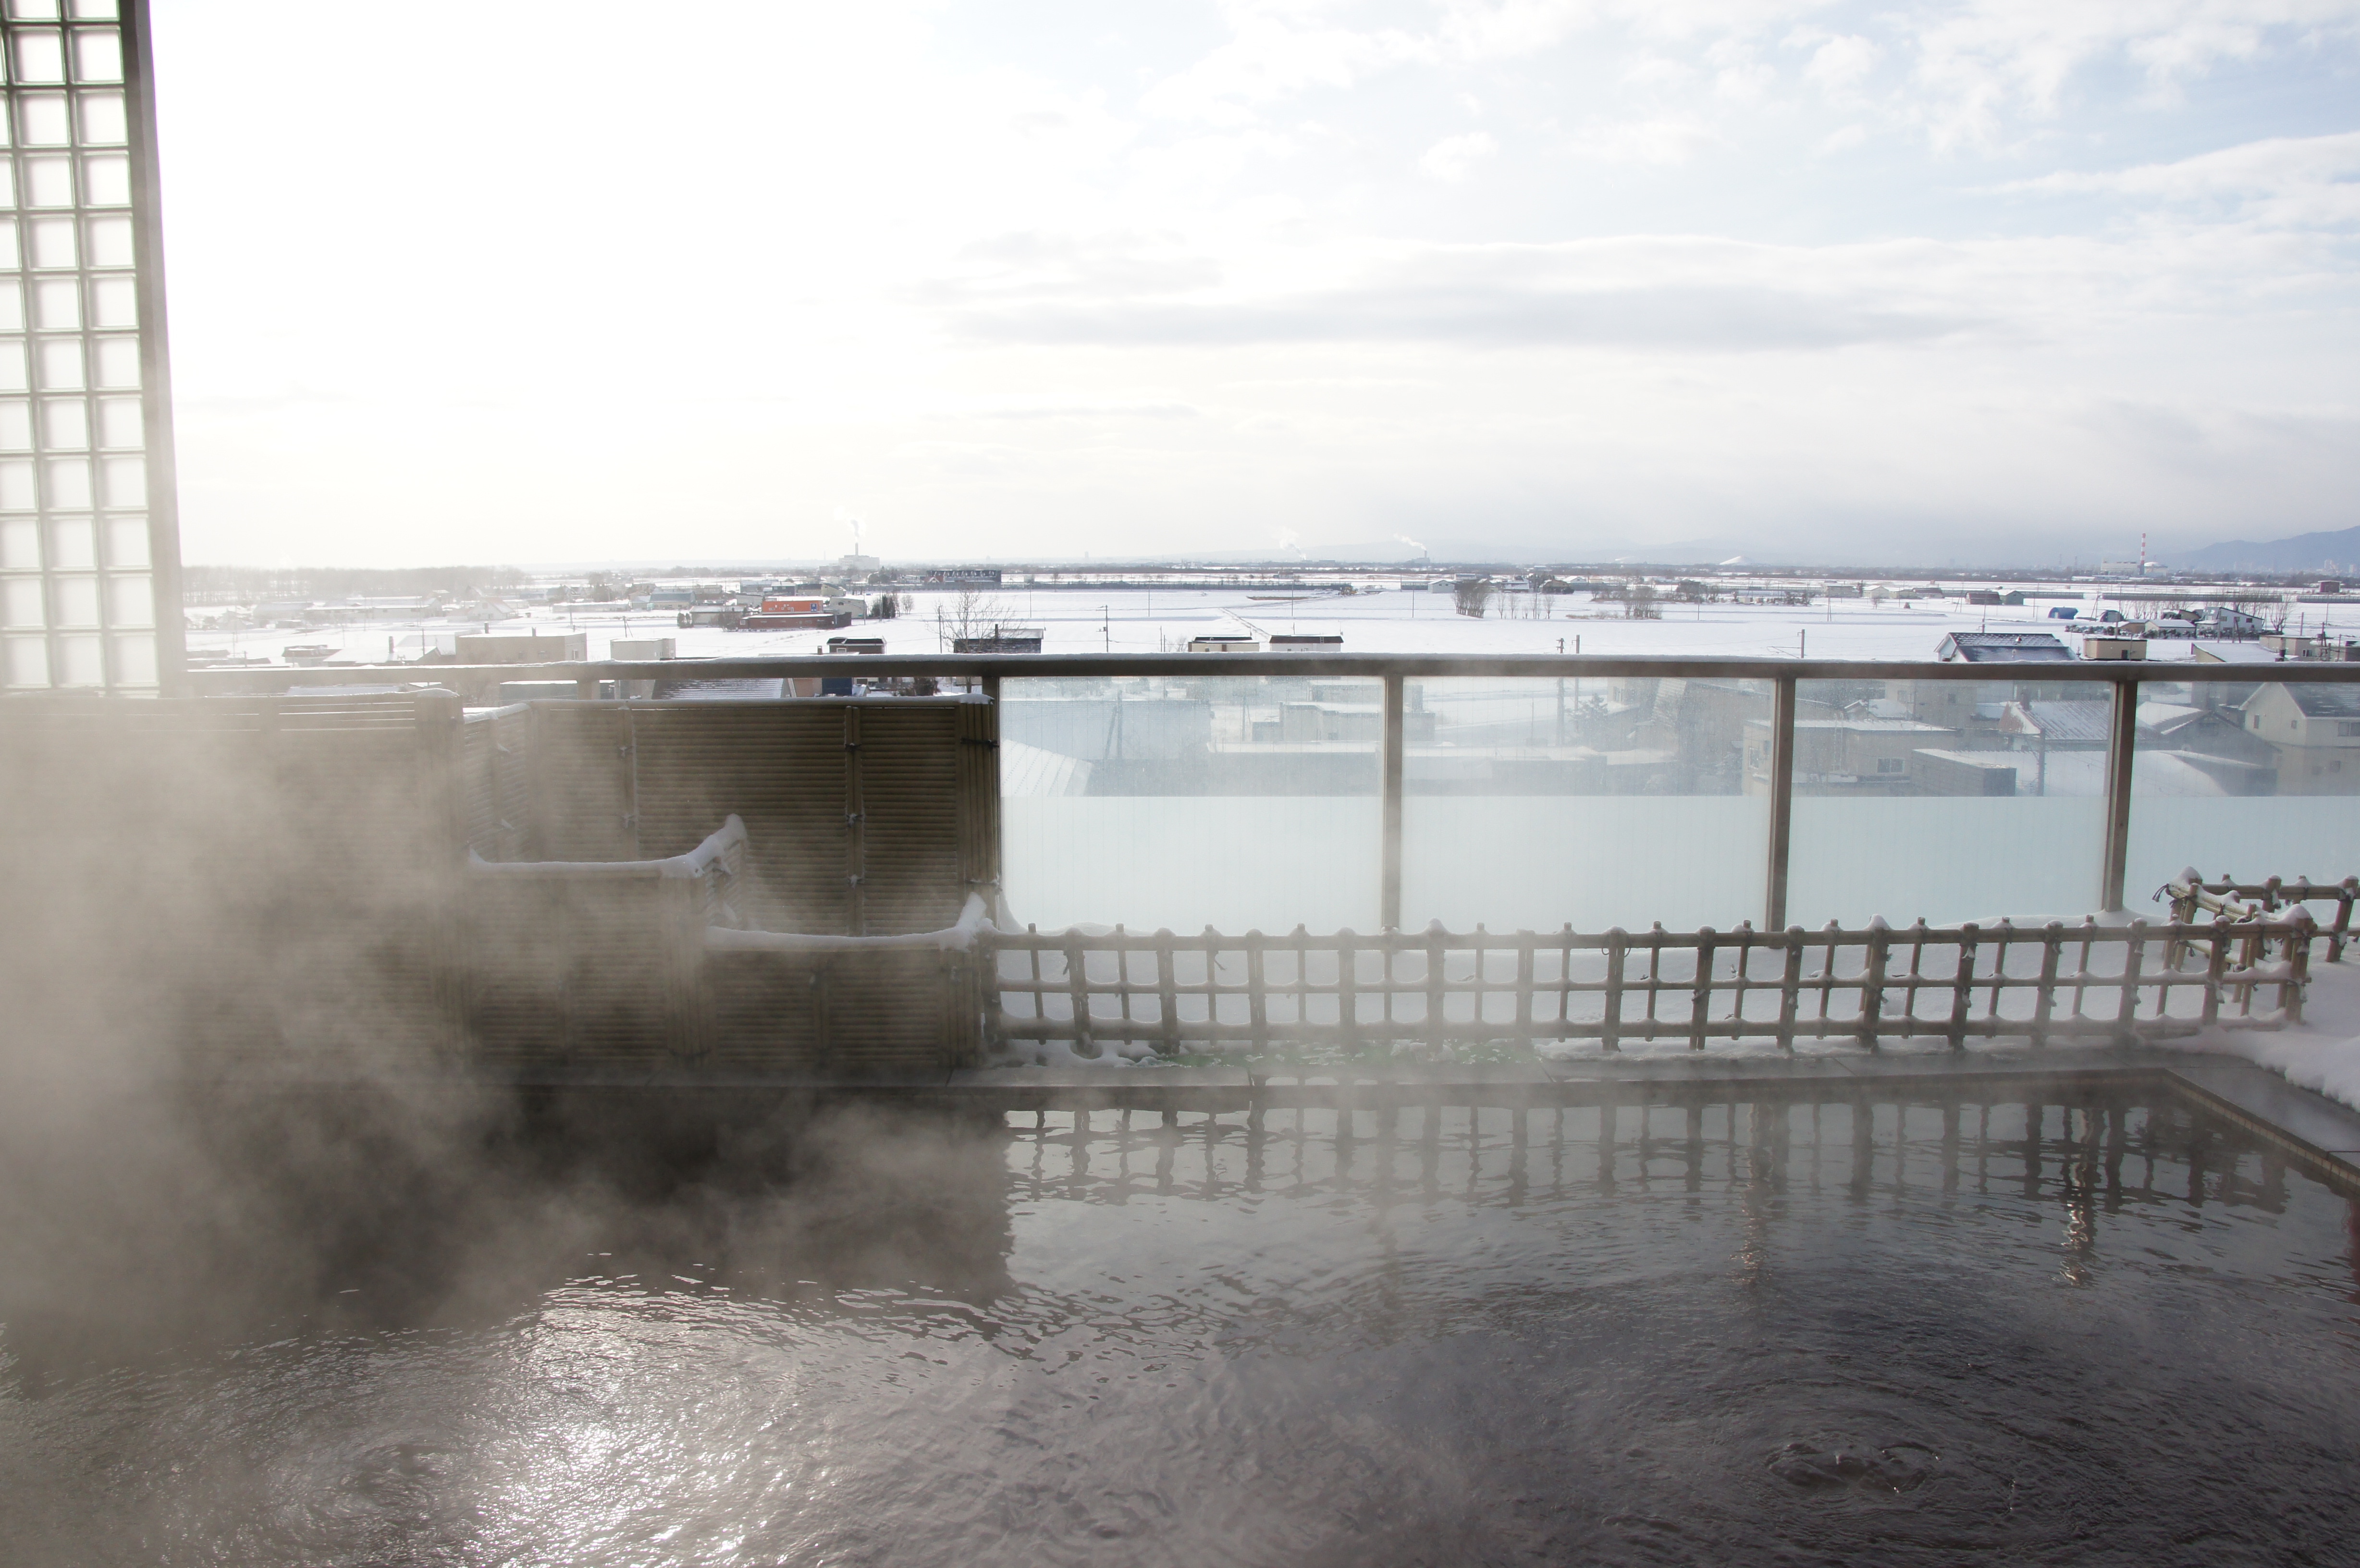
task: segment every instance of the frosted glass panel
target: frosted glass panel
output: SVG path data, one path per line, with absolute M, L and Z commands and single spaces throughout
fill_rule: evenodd
M 98 402 L 100 445 L 110 448 L 137 448 L 143 438 L 143 414 L 138 399 L 127 397 L 107 397 Z
M 145 567 L 150 564 L 148 522 L 144 516 L 109 517 L 106 526 L 108 564 L 118 568 Z
M 100 624 L 100 598 L 98 579 L 84 575 L 64 575 L 52 578 L 52 609 L 57 625 L 71 626 L 89 626 Z
M 48 564 L 54 568 L 79 570 L 89 568 L 96 564 L 94 521 L 88 517 L 53 517 L 49 524 L 49 549 Z
M 23 205 L 38 208 L 71 207 L 74 201 L 71 159 L 64 154 L 29 157 L 22 160 Z
M 133 279 L 124 277 L 106 277 L 93 280 L 91 288 L 92 304 L 91 325 L 106 331 L 134 328 L 137 323 L 137 286 Z
M 36 577 L 11 577 L 0 580 L 0 625 L 15 629 L 39 628 L 47 625 L 42 579 Z
M 122 76 L 122 52 L 118 35 L 109 29 L 82 29 L 74 34 L 74 74 L 77 81 L 88 82 L 121 81 Z M 77 8 L 77 16 L 88 15 Z
M 2301 663 L 2267 666 L 2269 681 L 2222 683 L 2142 681 L 2125 898 L 2135 912 L 2155 911 L 2152 894 L 2190 866 L 2210 877 L 2260 881 L 2273 876 L 2330 883 L 2360 873 L 2360 685 L 2301 681 Z
M 1273 677 L 1265 679 L 1009 680 L 1002 686 L 1003 884 L 1015 918 L 1048 929 L 1083 922 L 1182 930 L 1374 930 L 1379 918 L 1379 684 Z
M 49 502 L 53 507 L 85 508 L 91 506 L 93 495 L 91 465 L 87 459 L 51 459 L 48 463 Z
M 55 670 L 57 683 L 63 686 L 81 687 L 101 686 L 104 681 L 104 642 L 95 633 L 56 637 L 57 660 Z
M 27 147 L 55 147 L 67 145 L 71 138 L 66 100 L 60 93 L 24 94 L 16 99 L 16 125 L 20 145 Z
M 158 678 L 155 637 L 151 633 L 138 632 L 119 634 L 113 638 L 115 659 L 115 680 L 119 686 L 154 687 Z
M 83 158 L 84 201 L 92 206 L 113 206 L 128 205 L 130 201 L 130 178 L 128 158 L 121 154 L 105 154 Z
M 22 30 L 15 34 L 12 63 L 16 82 L 27 83 L 57 83 L 64 81 L 64 49 L 61 36 L 53 29 Z
M 54 269 L 70 268 L 78 265 L 75 221 L 70 218 L 36 218 L 24 223 L 28 264 L 35 268 Z
M 89 245 L 89 265 L 97 267 L 129 267 L 134 262 L 133 231 L 128 217 L 108 216 L 88 220 L 86 224 Z
M 0 0 L 0 140 L 13 148 L 0 162 L 0 570 L 22 575 L 5 579 L 0 618 L 47 628 L 35 641 L 11 632 L 0 665 L 6 684 L 156 690 L 158 657 L 178 650 L 178 635 L 163 639 L 151 628 L 178 626 L 179 606 L 157 604 L 157 583 L 170 582 L 171 553 L 154 561 L 155 507 L 169 542 L 171 497 L 150 495 L 142 387 L 162 357 L 144 345 L 134 200 L 148 189 L 136 175 L 147 149 L 130 145 L 122 19 L 114 0 Z M 93 385 L 111 395 L 92 400 Z
M 95 384 L 103 388 L 135 389 L 141 386 L 139 348 L 136 337 L 107 337 L 93 340 Z
M 82 141 L 86 146 L 106 146 L 122 145 L 127 141 L 127 123 L 123 94 L 118 91 L 84 93 L 78 95 L 81 109 Z
M 106 593 L 109 625 L 120 627 L 145 627 L 153 624 L 153 584 L 147 573 L 119 573 L 107 580 Z
M 2097 908 L 2104 825 L 2103 791 L 2111 690 L 2103 683 L 2018 676 L 1982 681 L 1798 681 L 1788 907 L 1789 921 L 1813 927 L 1833 919 L 1850 929 L 1879 915 L 1893 924 L 2081 918 Z M 1767 732 L 1749 744 L 1749 768 L 1766 767 Z
M 43 443 L 52 451 L 75 451 L 88 446 L 88 420 L 86 405 L 81 398 L 48 399 L 42 408 Z
M 40 387 L 46 390 L 80 390 L 84 386 L 81 339 L 76 338 L 59 338 L 40 342 L 37 345 Z
M 82 327 L 81 286 L 78 278 L 42 279 L 34 286 L 34 323 L 44 331 L 77 331 Z
M 1769 713 L 1768 688 L 1758 682 L 1476 678 L 1408 681 L 1404 687 L 1403 925 L 1414 929 L 1437 920 L 1452 930 L 1601 930 L 1614 926 L 1729 927 L 1762 917 L 1767 850 L 1767 790 L 1747 790 L 1741 763 L 1746 724 Z
M 5 674 L 7 684 L 16 687 L 45 687 L 50 684 L 50 670 L 46 637 L 38 636 L 11 636 L 0 640 L 0 657 L 5 657 Z
M 144 459 L 132 457 L 106 457 L 101 464 L 104 482 L 104 505 L 112 508 L 137 507 L 147 504 Z

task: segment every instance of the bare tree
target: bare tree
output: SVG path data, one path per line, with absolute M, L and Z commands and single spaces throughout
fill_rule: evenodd
M 1624 601 L 1626 617 L 1633 619 L 1660 619 L 1662 615 L 1657 591 L 1653 585 L 1644 583 L 1634 583 L 1626 591 Z
M 956 640 L 987 636 L 1007 622 L 1011 613 L 1006 604 L 973 586 L 965 586 L 936 604 L 938 637 L 943 652 L 954 649 Z
M 1476 618 L 1483 617 L 1494 586 L 1487 578 L 1460 579 L 1454 585 L 1454 604 L 1459 614 Z

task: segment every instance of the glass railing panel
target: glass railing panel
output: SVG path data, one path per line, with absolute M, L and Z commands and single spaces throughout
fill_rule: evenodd
M 1001 683 L 1002 881 L 1015 919 L 1048 929 L 1083 922 L 1181 931 L 1376 930 L 1379 920 L 1381 681 L 1275 677 L 1011 679 Z
M 2000 666 L 1983 681 L 1798 681 L 1788 902 L 1788 921 L 1814 927 L 1833 920 L 1851 929 L 1878 915 L 1897 927 L 1922 918 L 1933 925 L 1994 920 L 2078 919 L 2098 907 L 2103 849 L 2110 688 L 2103 681 L 2040 679 L 2040 667 Z M 1749 738 L 1748 779 L 1768 761 Z
M 2274 662 L 2256 657 L 2254 680 L 2223 682 L 2141 680 L 2125 901 L 2135 913 L 2160 913 L 2151 896 L 2168 880 L 2191 866 L 2209 877 L 2260 882 L 2273 876 L 2332 883 L 2360 872 L 2360 685 L 2302 681 L 2303 661 Z
M 1404 682 L 1403 924 L 1412 929 L 1437 920 L 1449 929 L 1535 930 L 1717 926 L 1761 920 L 1766 870 L 1767 789 L 1748 789 L 1743 764 L 1746 736 L 1770 719 L 1769 682 L 1668 679 L 1446 678 Z

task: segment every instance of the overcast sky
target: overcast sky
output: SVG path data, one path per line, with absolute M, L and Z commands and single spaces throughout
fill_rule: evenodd
M 1944 562 L 2117 553 L 2360 524 L 2360 0 L 1986 0 L 1980 4 L 1578 3 L 731 5 L 662 7 L 475 2 L 456 10 L 154 0 L 186 558 L 279 564 L 793 558 L 841 552 L 854 517 L 886 557 L 1102 555 L 1370 545 L 1573 560 L 1658 550 Z

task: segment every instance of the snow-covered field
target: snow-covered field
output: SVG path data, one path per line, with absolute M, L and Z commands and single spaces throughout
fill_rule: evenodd
M 2063 632 L 2047 609 L 2072 602 L 2048 599 L 2024 607 L 1972 608 L 1958 598 L 1830 599 L 1808 607 L 1742 604 L 1665 604 L 1659 620 L 1634 620 L 1583 593 L 1562 595 L 1499 594 L 1482 619 L 1455 614 L 1448 594 L 1386 587 L 1349 596 L 1273 597 L 1273 589 L 1032 590 L 1016 583 L 987 593 L 980 618 L 1044 629 L 1046 653 L 1149 653 L 1184 648 L 1191 637 L 1224 633 L 1341 635 L 1348 652 L 1566 653 L 1899 659 L 1931 658 L 1947 633 L 1979 630 Z M 561 604 L 499 620 L 374 623 L 290 630 L 191 630 L 190 648 L 276 659 L 286 645 L 333 644 L 339 658 L 371 663 L 419 657 L 438 631 L 584 632 L 591 659 L 606 657 L 613 639 L 672 637 L 682 658 L 747 657 L 820 652 L 826 633 L 680 628 L 672 614 L 568 611 Z M 847 635 L 884 637 L 889 653 L 935 653 L 948 649 L 937 613 L 954 610 L 954 594 L 916 590 L 911 612 L 897 620 L 858 622 Z M 2087 584 L 2055 584 L 2035 592 L 2081 593 L 2082 615 L 2095 615 L 2102 589 Z M 2151 658 L 2186 657 L 2186 642 L 2158 641 Z M 2360 630 L 2360 606 L 2325 606 L 2326 615 L 2349 615 L 2352 629 Z M 2304 625 L 2316 631 L 2322 610 L 2311 609 Z

